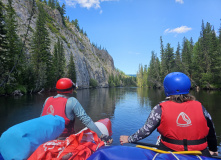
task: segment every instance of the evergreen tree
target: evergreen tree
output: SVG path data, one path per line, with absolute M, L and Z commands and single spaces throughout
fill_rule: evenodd
M 142 64 L 139 64 L 139 69 L 137 75 L 137 86 L 139 87 L 143 87 L 143 68 Z
M 65 72 L 64 73 L 65 69 L 65 64 L 66 66 L 65 57 L 65 56 L 63 44 L 60 40 L 59 38 L 57 43 L 58 49 L 58 58 L 59 70 L 59 74 L 58 74 L 60 79 L 61 78 L 63 77 Z
M 165 56 L 163 42 L 162 37 L 160 37 L 160 48 L 161 62 L 161 79 L 162 79 L 168 74 L 166 64 L 166 57 Z
M 78 30 L 79 32 L 80 28 L 78 22 L 78 20 L 76 19 L 73 21 L 72 19 L 72 25 L 73 23 Z
M 58 79 L 59 79 L 63 77 L 65 73 L 65 55 L 64 51 L 63 44 L 60 40 L 59 38 L 57 42 L 54 46 L 53 61 L 53 68 L 54 74 L 53 72 L 54 76 L 53 77 L 55 83 Z
M 7 65 L 6 66 L 7 60 L 6 62 L 7 58 L 6 60 L 7 54 L 7 48 L 8 50 L 7 43 L 8 43 L 6 37 L 7 32 L 5 24 L 5 18 L 3 12 L 3 4 L 1 0 L 0 3 L 0 87 L 2 87 L 4 83 L 6 75 Z
M 53 58 L 52 59 L 53 69 L 52 69 L 54 73 L 53 74 L 53 78 L 54 82 L 58 82 L 57 81 L 59 78 L 58 74 L 59 76 L 59 72 L 58 57 L 58 48 L 57 43 L 55 44 L 54 45 Z
M 148 74 L 148 70 L 147 65 L 144 65 L 143 78 L 143 86 L 146 87 L 147 87 L 148 83 L 147 84 Z
M 7 54 L 8 60 L 8 69 L 10 70 L 14 66 L 15 62 L 18 58 L 19 53 L 18 42 L 18 36 L 16 32 L 17 32 L 17 23 L 15 19 L 15 11 L 12 6 L 12 0 L 8 0 L 7 11 L 6 22 L 7 32 L 6 36 L 8 40 L 8 50 Z
M 196 42 L 193 48 L 193 57 L 192 66 L 193 68 L 192 73 L 192 77 L 193 77 L 192 81 L 193 83 L 193 78 L 194 80 L 194 84 L 192 83 L 192 85 L 196 86 L 200 86 L 201 77 L 201 73 L 203 73 L 203 69 L 201 64 L 202 58 L 201 47 L 199 42 Z
M 7 51 L 4 58 L 5 58 L 5 62 L 4 66 L 5 72 L 6 73 L 8 78 L 6 80 L 7 83 L 10 83 L 9 86 L 11 88 L 15 87 L 15 84 L 18 79 L 19 73 L 20 75 L 21 65 L 21 61 L 23 57 L 22 53 L 20 53 L 21 49 L 21 41 L 18 36 L 17 33 L 17 23 L 16 18 L 15 20 L 16 15 L 15 11 L 12 5 L 12 0 L 8 0 L 7 11 L 5 23 L 6 25 L 7 31 L 6 35 L 8 43 L 7 44 Z
M 70 59 L 68 67 L 68 76 L 75 84 L 76 82 L 76 72 L 74 60 L 73 53 L 71 53 L 70 58 Z
M 51 7 L 52 5 L 52 0 L 48 0 L 48 6 Z
M 158 58 L 154 52 L 153 50 L 151 53 L 151 57 L 150 64 L 148 70 L 148 82 L 147 82 L 149 87 L 158 88 L 162 87 L 162 82 L 160 74 L 160 62 Z
M 56 1 L 54 0 L 52 0 L 52 5 L 50 6 L 54 9 L 56 6 Z
M 191 71 L 192 55 L 191 48 L 192 48 L 190 43 L 184 36 L 183 43 L 182 56 L 182 58 L 183 70 L 184 68 L 183 72 L 188 75 L 191 75 Z
M 56 0 L 55 3 L 55 8 L 59 10 L 60 9 L 60 5 L 58 1 L 59 0 Z
M 217 64 L 218 62 L 217 66 L 216 66 L 218 71 L 216 72 L 215 73 L 216 76 L 214 77 L 217 81 L 217 88 L 221 88 L 221 68 L 220 70 L 221 64 L 221 24 L 219 30 L 218 45 L 218 53 L 217 51 L 218 57 L 216 58 L 217 60 Z
M 165 56 L 165 64 L 166 62 L 165 66 L 166 66 L 165 72 L 168 73 L 175 71 L 174 68 L 175 70 L 174 66 L 175 66 L 174 54 L 173 49 L 169 43 L 168 42 L 165 50 L 165 54 L 164 52 Z
M 49 49 L 50 44 L 50 40 L 48 37 L 48 32 L 46 28 L 46 22 L 45 20 L 46 14 L 43 8 L 42 4 L 38 3 L 39 13 L 36 23 L 36 29 L 33 35 L 32 50 L 32 64 L 34 69 L 35 75 L 35 89 L 33 90 L 37 91 L 42 88 L 47 87 L 50 77 L 51 63 L 51 55 Z
M 214 72 L 218 72 L 216 71 L 219 70 L 219 66 L 217 69 L 217 64 L 220 64 L 219 59 L 220 55 L 218 49 L 218 40 L 215 34 L 215 32 L 212 26 L 207 22 L 205 27 L 203 22 L 202 27 L 201 35 L 198 41 L 200 45 L 200 52 L 197 53 L 198 55 L 201 59 L 200 63 L 202 67 L 202 71 L 200 74 L 200 85 L 205 88 L 212 88 L 215 82 L 213 82 L 218 80 L 215 80 L 215 76 L 216 77 Z
M 65 21 L 65 17 L 64 16 L 66 13 L 66 8 L 64 2 L 61 8 L 60 7 L 60 12 L 62 19 L 64 25 L 66 26 Z
M 211 77 L 210 82 L 212 86 L 213 84 L 213 86 L 217 83 L 221 84 L 218 82 L 218 78 L 219 79 L 221 75 L 220 76 L 221 66 L 221 55 L 219 49 L 219 40 L 216 36 L 216 34 L 214 28 L 215 27 L 213 27 L 210 33 L 209 50 L 211 62 L 210 69 L 211 67 Z
M 182 62 L 181 61 L 181 56 L 180 51 L 181 49 L 179 41 L 178 44 L 175 56 L 175 65 L 176 71 L 181 72 L 183 72 Z
M 217 37 L 213 26 L 208 23 L 204 24 L 204 21 L 202 21 L 200 36 L 198 40 L 194 45 L 193 39 L 188 40 L 184 37 L 183 41 L 182 50 L 179 43 L 178 44 L 175 56 L 174 57 L 173 49 L 168 42 L 165 49 L 163 45 L 162 37 L 160 37 L 160 50 L 161 62 L 159 61 L 153 51 L 151 58 L 150 65 L 148 68 L 148 86 L 156 87 L 157 81 L 159 79 L 156 73 L 160 73 L 161 77 L 161 83 L 166 74 L 170 72 L 177 71 L 183 72 L 189 76 L 192 82 L 192 88 L 197 86 L 208 89 L 215 88 L 221 88 L 221 26 L 219 32 L 219 36 Z M 137 74 L 137 82 L 139 86 L 142 86 L 142 75 L 143 69 L 140 68 L 143 67 L 139 65 L 139 70 Z M 157 62 L 161 64 L 160 69 L 156 67 Z
M 114 81 L 114 76 L 112 72 L 111 76 L 110 74 L 108 80 L 109 87 L 114 87 L 115 86 Z

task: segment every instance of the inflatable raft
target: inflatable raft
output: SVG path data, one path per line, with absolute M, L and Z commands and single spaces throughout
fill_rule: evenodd
M 99 149 L 88 158 L 87 160 L 214 160 L 218 158 L 213 158 L 196 155 L 179 154 L 169 153 L 159 153 L 152 150 L 135 147 L 127 146 L 105 146 L 107 147 L 102 147 Z
M 76 155 L 71 156 L 69 160 L 74 159 L 101 160 L 168 160 L 208 160 L 221 159 L 219 158 L 211 158 L 198 155 L 182 154 L 171 153 L 167 153 L 159 152 L 159 150 L 151 148 L 144 146 L 138 146 L 134 147 L 130 146 L 107 146 L 91 131 L 87 128 L 85 128 L 76 134 L 72 135 L 65 140 L 51 140 L 56 137 L 63 131 L 64 127 L 64 121 L 61 117 L 53 116 L 44 116 L 39 118 L 25 122 L 21 124 L 14 126 L 4 133 L 0 140 L 0 151 L 2 155 L 0 153 L 0 160 L 7 159 L 23 159 L 34 160 L 38 159 L 39 153 L 43 153 L 47 156 L 49 156 L 44 153 L 52 152 L 57 154 L 56 159 L 60 155 L 72 152 Z M 104 135 L 112 135 L 111 125 L 111 121 L 107 118 L 95 122 L 95 123 Z M 79 145 L 76 145 L 74 138 L 78 140 Z M 55 157 L 49 158 L 42 158 L 49 160 Z M 44 133 L 44 139 L 39 138 L 43 136 Z M 39 128 L 42 130 L 39 133 Z M 44 128 L 41 126 L 48 126 Z M 65 148 L 67 150 L 60 150 Z M 40 126 L 36 125 L 40 123 Z M 28 131 L 26 127 L 29 127 Z M 56 126 L 52 124 L 57 124 Z
M 89 156 L 95 151 L 102 146 L 105 146 L 104 142 L 100 140 L 95 132 L 93 132 L 87 128 L 82 129 L 81 131 L 66 138 L 66 140 L 54 140 L 63 132 L 65 125 L 65 121 L 62 117 L 58 116 L 47 115 L 20 123 L 11 127 L 2 134 L 0 140 L 0 160 L 5 160 L 14 159 L 19 160 L 28 159 L 32 160 L 39 159 L 46 159 L 50 160 L 55 157 L 47 158 L 39 158 L 39 152 L 43 156 L 47 156 L 47 153 L 52 152 L 51 156 L 55 156 L 54 153 L 61 155 L 66 152 L 78 152 L 78 155 L 72 155 L 76 157 L 80 154 L 85 160 Z M 102 133 L 108 135 L 112 136 L 111 123 L 110 119 L 106 118 L 107 119 L 102 119 L 96 122 L 95 123 Z

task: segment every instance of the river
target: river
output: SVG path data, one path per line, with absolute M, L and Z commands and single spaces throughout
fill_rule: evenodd
M 109 118 L 112 123 L 112 128 L 113 134 L 112 136 L 114 140 L 113 145 L 119 145 L 119 139 L 120 135 L 130 135 L 137 131 L 141 127 L 143 126 L 151 110 L 154 106 L 165 98 L 163 90 L 156 90 L 145 88 L 135 88 L 110 88 L 89 89 L 77 90 L 77 92 L 72 95 L 77 98 L 89 116 L 95 121 L 105 118 Z M 41 112 L 43 103 L 47 97 L 55 95 L 55 93 L 49 93 L 45 94 L 30 94 L 19 97 L 8 96 L 6 97 L 0 97 L 0 134 L 1 134 L 10 127 L 14 125 L 39 116 Z M 211 115 L 214 123 L 218 141 L 219 147 L 219 152 L 221 152 L 220 144 L 221 140 L 221 124 L 220 126 L 221 118 L 221 91 L 198 91 L 200 92 L 191 91 L 191 95 L 192 94 L 201 102 Z M 148 137 L 141 141 L 143 142 L 155 144 L 158 136 L 159 135 L 157 131 L 155 131 Z M 85 127 L 77 118 L 76 123 L 76 131 L 78 131 Z M 134 144 L 124 144 L 129 145 L 134 146 Z

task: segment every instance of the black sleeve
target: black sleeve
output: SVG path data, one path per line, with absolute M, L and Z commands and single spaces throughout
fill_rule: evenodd
M 137 132 L 132 135 L 128 137 L 128 142 L 135 142 L 145 138 L 148 136 L 159 126 L 161 118 L 162 111 L 160 105 L 156 105 L 152 110 L 146 122 L 143 127 L 138 130 Z
M 212 121 L 212 119 L 210 115 L 204 107 L 202 105 L 204 115 L 207 121 L 207 124 L 209 128 L 209 132 L 207 138 L 208 146 L 210 151 L 216 152 L 217 150 L 217 141 L 215 129 L 214 125 Z

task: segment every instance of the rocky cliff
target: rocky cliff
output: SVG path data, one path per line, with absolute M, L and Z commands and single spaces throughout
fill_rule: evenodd
M 51 42 L 50 49 L 51 55 L 53 52 L 54 45 L 57 41 L 59 36 L 62 41 L 64 46 L 65 56 L 68 65 L 71 53 L 73 53 L 76 70 L 77 83 L 80 88 L 89 88 L 89 83 L 90 79 L 95 79 L 98 83 L 98 87 L 108 87 L 108 78 L 110 74 L 116 75 L 113 58 L 110 56 L 106 50 L 100 50 L 91 44 L 89 39 L 83 34 L 79 32 L 75 26 L 70 23 L 67 23 L 67 26 L 64 26 L 62 22 L 62 17 L 57 9 L 52 9 L 45 5 L 45 9 L 48 14 L 52 19 L 51 23 L 56 30 L 56 33 L 47 23 L 47 27 L 49 35 Z M 18 33 L 24 40 L 24 36 L 27 31 L 28 21 L 30 17 L 32 10 L 32 0 L 13 0 L 13 6 L 16 12 L 18 24 Z M 30 54 L 30 41 L 36 26 L 36 22 L 37 18 L 38 10 L 37 6 L 35 6 L 35 11 L 33 16 L 31 17 L 30 30 L 28 33 L 27 41 L 26 42 L 27 54 Z M 5 4 L 7 4 L 8 0 L 0 0 Z

